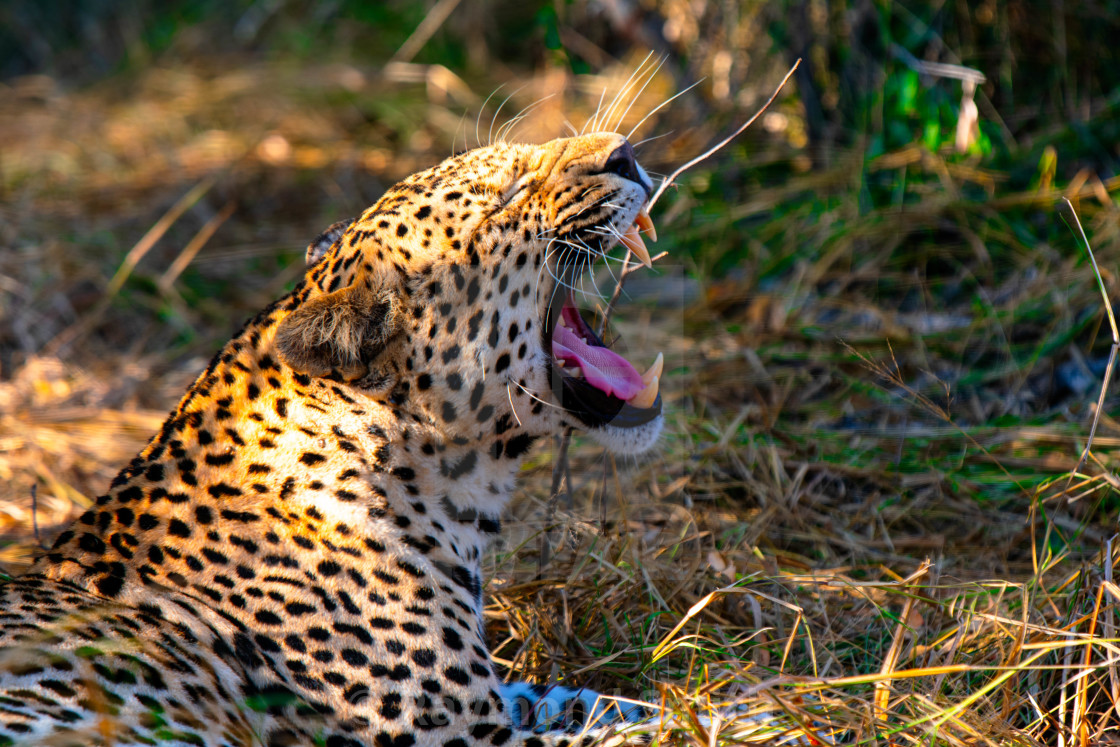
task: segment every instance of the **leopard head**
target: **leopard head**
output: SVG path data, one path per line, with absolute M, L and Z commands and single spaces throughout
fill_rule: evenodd
M 336 224 L 308 248 L 310 266 L 277 328 L 275 344 L 281 358 L 297 372 L 340 382 L 390 409 L 396 417 L 435 429 L 444 439 L 486 441 L 508 434 L 545 435 L 567 426 L 583 429 L 615 453 L 639 453 L 651 447 L 662 429 L 661 399 L 657 393 L 659 365 L 644 373 L 604 344 L 573 300 L 571 288 L 578 277 L 621 240 L 648 261 L 638 230 L 652 230 L 646 208 L 653 186 L 623 136 L 607 133 L 559 139 L 538 145 L 499 143 L 467 151 L 400 182 L 353 223 Z

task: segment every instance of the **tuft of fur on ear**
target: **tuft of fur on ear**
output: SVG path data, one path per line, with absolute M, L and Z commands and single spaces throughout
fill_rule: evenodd
M 294 370 L 313 376 L 325 376 L 335 369 L 348 378 L 363 376 L 368 372 L 369 365 L 383 350 L 387 341 L 395 334 L 397 326 L 396 304 L 390 292 L 378 293 L 359 283 L 343 289 L 309 299 L 280 322 L 275 339 L 275 346 L 282 359 Z
M 306 251 L 305 264 L 309 267 L 317 263 L 342 236 L 355 219 L 351 218 L 334 223 L 308 244 Z

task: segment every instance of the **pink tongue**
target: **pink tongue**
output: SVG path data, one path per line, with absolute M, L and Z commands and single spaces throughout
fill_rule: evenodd
M 640 391 L 644 385 L 639 374 L 626 359 L 604 347 L 591 346 L 581 340 L 567 327 L 558 324 L 553 334 L 552 347 L 553 358 L 562 361 L 567 365 L 574 363 L 580 368 L 587 382 L 604 392 L 627 401 Z

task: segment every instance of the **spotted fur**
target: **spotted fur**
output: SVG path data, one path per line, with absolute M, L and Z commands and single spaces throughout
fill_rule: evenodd
M 580 711 L 560 726 L 596 720 L 594 694 L 500 684 L 483 641 L 481 556 L 500 524 L 521 460 L 536 439 L 566 426 L 582 427 L 615 451 L 633 453 L 649 448 L 661 429 L 660 404 L 634 415 L 620 403 L 568 402 L 570 383 L 551 361 L 548 343 L 559 279 L 576 277 L 630 225 L 649 195 L 650 185 L 621 136 L 597 134 L 533 145 L 496 144 L 470 151 L 403 180 L 354 222 L 335 224 L 308 248 L 309 271 L 297 289 L 259 313 L 216 355 L 146 447 L 26 574 L 0 587 L 0 744 L 312 745 L 377 747 L 575 744 L 599 738 L 544 730 L 565 709 Z

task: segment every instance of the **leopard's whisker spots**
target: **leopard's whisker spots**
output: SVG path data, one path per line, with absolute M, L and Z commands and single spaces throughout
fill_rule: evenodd
M 588 202 L 580 207 L 579 209 L 572 217 L 577 217 L 589 210 L 593 208 L 600 207 L 603 201 L 610 198 L 611 193 L 605 192 L 593 200 Z M 588 190 L 579 196 L 581 200 L 586 201 L 591 193 L 591 190 Z

